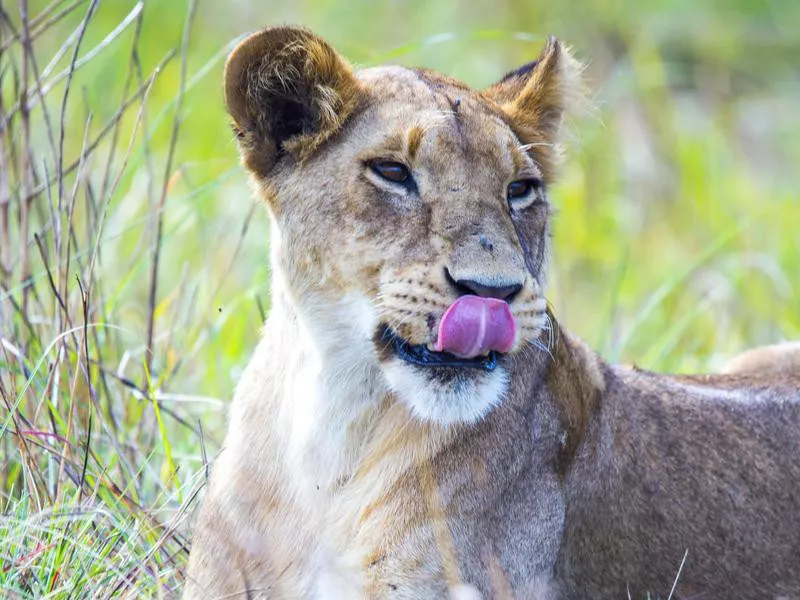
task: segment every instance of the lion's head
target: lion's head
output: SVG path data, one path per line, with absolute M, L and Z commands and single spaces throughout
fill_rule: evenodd
M 442 423 L 474 421 L 502 399 L 507 388 L 507 356 L 523 352 L 538 340 L 547 325 L 544 288 L 549 238 L 547 189 L 552 180 L 565 107 L 577 83 L 579 67 L 560 43 L 551 37 L 538 60 L 521 68 L 484 91 L 473 90 L 459 82 L 430 71 L 391 66 L 354 71 L 327 43 L 304 29 L 271 28 L 246 38 L 230 56 L 226 69 L 226 98 L 245 164 L 273 215 L 273 263 L 275 274 L 319 345 L 355 349 L 355 356 L 374 365 L 382 374 L 384 384 L 421 417 Z

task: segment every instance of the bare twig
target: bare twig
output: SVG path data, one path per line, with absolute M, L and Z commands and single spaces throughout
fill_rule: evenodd
M 163 210 L 168 192 L 171 179 L 172 167 L 181 121 L 181 114 L 186 83 L 188 56 L 188 47 L 192 25 L 196 11 L 196 0 L 190 0 L 189 8 L 184 28 L 181 46 L 181 71 L 178 95 L 175 110 L 175 115 L 160 199 L 156 211 L 156 230 L 150 280 L 149 297 L 148 303 L 149 307 L 147 335 L 147 348 L 146 365 L 148 373 L 152 373 L 152 364 L 154 352 L 153 343 L 155 328 L 155 314 L 157 294 L 157 280 L 163 232 Z
M 63 196 L 63 187 L 64 173 L 63 164 L 64 148 L 66 111 L 74 72 L 77 67 L 79 50 L 85 35 L 87 28 L 100 0 L 92 0 L 90 5 L 82 22 L 79 34 L 75 46 L 70 66 L 66 72 L 66 84 L 61 106 L 60 128 L 60 132 L 58 154 L 59 155 L 57 176 L 58 186 L 58 200 L 60 207 Z M 43 91 L 42 96 L 47 92 Z
M 175 55 L 174 51 L 170 51 L 154 70 L 150 76 L 123 104 L 114 115 L 94 138 L 90 144 L 86 147 L 86 153 L 92 153 L 113 129 L 131 105 L 142 97 L 165 66 Z M 57 184 L 58 180 L 55 176 L 44 181 L 30 191 L 24 198 L 31 199 L 42 193 L 48 187 Z M 63 176 L 70 174 L 78 167 L 82 159 L 78 158 L 63 169 Z
M 87 64 L 113 43 L 137 17 L 143 5 L 140 1 L 123 21 L 96 46 L 79 59 L 77 57 L 77 50 L 85 29 L 81 28 L 78 33 L 78 40 L 73 61 L 68 68 L 55 75 L 52 79 L 43 84 L 41 97 L 45 96 L 61 82 L 65 79 L 71 78 L 73 73 Z M 37 105 L 38 99 L 28 100 L 29 93 L 9 110 L 6 119 L 13 117 L 16 112 L 24 110 L 28 112 Z M 88 11 L 93 12 L 100 0 L 93 0 Z M 23 36 L 23 40 L 30 43 L 29 37 Z
M 20 0 L 20 14 L 22 25 L 22 31 L 21 42 L 23 47 L 22 70 L 20 93 L 20 111 L 23 134 L 23 147 L 20 159 L 21 163 L 18 171 L 21 175 L 22 190 L 20 240 L 22 254 L 20 280 L 23 286 L 30 276 L 30 267 L 28 247 L 27 243 L 30 224 L 30 212 L 31 200 L 27 192 L 30 188 L 30 137 L 29 112 L 27 98 L 29 63 L 29 58 L 32 53 L 29 36 L 27 0 Z M 29 289 L 26 284 L 22 291 L 22 312 L 27 313 Z
M 30 40 L 33 41 L 48 30 L 54 25 L 58 23 L 78 6 L 87 0 L 73 0 L 73 2 L 55 14 L 50 14 L 66 0 L 54 0 L 50 5 L 46 7 L 35 17 L 31 19 L 29 23 L 30 33 Z M 16 42 L 20 39 L 20 33 L 14 33 L 0 43 L 0 52 L 7 50 Z

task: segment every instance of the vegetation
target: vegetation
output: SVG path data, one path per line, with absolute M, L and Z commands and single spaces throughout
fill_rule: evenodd
M 796 167 L 800 162 L 800 121 L 797 117 L 800 4 L 791 0 L 707 2 L 654 0 L 632 3 L 587 0 L 541 3 L 501 0 L 489 3 L 302 0 L 269 7 L 256 1 L 0 0 L 0 534 L 0 587 L 6 597 L 159 597 L 177 594 L 189 546 L 187 520 L 224 433 L 226 405 L 269 305 L 266 213 L 252 200 L 224 114 L 220 86 L 223 59 L 237 35 L 261 25 L 297 21 L 320 33 L 359 66 L 389 62 L 434 67 L 481 87 L 536 56 L 547 33 L 560 35 L 588 65 L 587 77 L 596 94 L 593 113 L 576 120 L 569 159 L 551 197 L 556 208 L 550 298 L 561 321 L 608 357 L 659 370 L 693 371 L 718 368 L 730 354 L 747 346 L 800 337 L 800 202 Z

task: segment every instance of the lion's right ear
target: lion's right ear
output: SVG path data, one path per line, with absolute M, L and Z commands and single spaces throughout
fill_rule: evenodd
M 225 69 L 225 99 L 239 142 L 245 167 L 257 175 L 266 177 L 282 154 L 289 153 L 302 162 L 323 142 L 338 130 L 357 105 L 360 86 L 349 64 L 323 40 L 306 30 L 292 27 L 276 27 L 263 30 L 248 37 L 237 46 L 228 58 Z
M 501 109 L 507 114 L 523 143 L 529 144 L 547 182 L 552 180 L 560 157 L 560 143 L 563 135 L 565 115 L 585 105 L 585 90 L 582 78 L 582 65 L 572 57 L 567 48 L 556 38 L 550 37 L 537 60 L 509 74 L 484 92 L 487 97 L 500 105 Z

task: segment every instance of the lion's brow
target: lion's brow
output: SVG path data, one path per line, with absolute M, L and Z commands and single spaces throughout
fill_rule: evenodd
M 429 116 L 425 121 L 421 121 L 410 127 L 405 134 L 406 143 L 405 147 L 410 159 L 414 159 L 422 143 L 423 137 L 428 133 L 449 123 L 454 116 L 454 112 L 449 110 L 435 111 L 434 116 Z
M 526 164 L 523 158 L 523 152 L 527 152 L 527 148 L 511 141 L 509 141 L 507 145 L 507 151 L 510 155 L 513 162 L 515 171 L 520 172 Z
M 425 134 L 431 127 L 418 123 L 407 129 L 402 128 L 397 130 L 387 137 L 384 142 L 386 148 L 395 152 L 404 154 L 412 161 L 415 159 Z
M 424 128 L 419 125 L 415 125 L 408 130 L 406 138 L 407 140 L 407 149 L 409 157 L 414 160 L 423 138 L 425 132 Z

